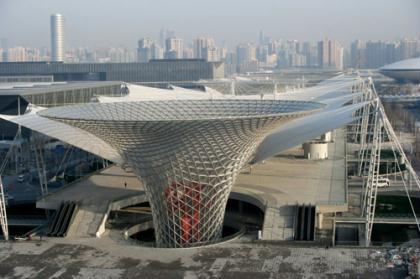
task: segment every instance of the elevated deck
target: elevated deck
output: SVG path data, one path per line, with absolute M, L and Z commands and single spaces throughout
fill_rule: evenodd
M 96 234 L 102 229 L 104 219 L 109 212 L 111 204 L 116 201 L 123 200 L 128 198 L 141 200 L 145 200 L 143 187 L 135 175 L 131 173 L 127 173 L 119 167 L 111 166 L 111 167 L 90 176 L 86 178 L 68 185 L 61 189 L 50 194 L 37 202 L 37 208 L 54 209 L 58 209 L 62 202 L 69 201 L 77 201 L 80 207 L 69 229 L 68 237 L 85 237 L 100 236 Z
M 298 147 L 288 150 L 281 155 L 270 159 L 264 163 L 253 167 L 250 173 L 244 173 L 240 175 L 233 190 L 257 197 L 264 203 L 266 209 L 263 230 L 262 238 L 268 240 L 288 240 L 293 239 L 293 221 L 294 215 L 293 206 L 297 204 L 315 204 L 317 213 L 329 213 L 347 211 L 347 198 L 346 163 L 345 155 L 346 143 L 345 131 L 341 129 L 335 131 L 335 140 L 328 147 L 329 158 L 325 160 L 308 160 L 303 158 L 303 151 Z

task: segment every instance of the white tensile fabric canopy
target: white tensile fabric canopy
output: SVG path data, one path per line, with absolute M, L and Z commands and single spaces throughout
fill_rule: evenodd
M 119 102 L 131 102 L 163 100 L 199 100 L 236 99 L 293 100 L 318 102 L 325 105 L 323 110 L 312 115 L 296 119 L 277 129 L 265 138 L 259 146 L 251 162 L 256 163 L 273 156 L 282 151 L 312 139 L 324 133 L 355 121 L 354 112 L 365 104 L 359 102 L 351 105 L 353 100 L 360 100 L 361 92 L 355 91 L 354 87 L 361 84 L 363 80 L 358 77 L 342 75 L 325 81 L 316 86 L 302 89 L 298 91 L 288 93 L 251 95 L 225 95 L 207 87 L 205 92 L 185 89 L 173 86 L 169 89 L 162 89 L 138 85 L 128 84 L 129 94 L 122 97 L 97 97 L 98 101 L 102 103 Z M 77 128 L 40 116 L 38 112 L 45 109 L 33 106 L 32 110 L 22 116 L 12 116 L 0 115 L 1 118 L 57 139 L 119 164 L 125 163 L 122 157 L 108 144 L 95 136 Z

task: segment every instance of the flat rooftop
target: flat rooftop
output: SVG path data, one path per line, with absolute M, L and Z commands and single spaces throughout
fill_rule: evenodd
M 303 158 L 303 151 L 300 146 L 288 150 L 279 155 L 253 167 L 250 173 L 243 172 L 237 180 L 233 190 L 243 189 L 254 193 L 263 197 L 268 203 L 278 205 L 310 204 L 319 206 L 324 205 L 342 205 L 346 203 L 346 188 L 345 135 L 344 129 L 338 129 L 333 132 L 334 136 L 334 142 L 329 143 L 328 150 L 329 158 L 326 160 L 310 160 Z
M 119 86 L 123 83 L 119 81 L 95 81 L 91 82 L 87 81 L 88 82 L 22 82 L 4 83 L 0 83 L 0 96 L 10 96 L 8 95 L 16 96 L 16 95 L 20 96 L 33 95 L 54 93 L 55 92 L 68 91 L 85 89 L 94 88 L 105 86 L 113 86 L 117 85 Z

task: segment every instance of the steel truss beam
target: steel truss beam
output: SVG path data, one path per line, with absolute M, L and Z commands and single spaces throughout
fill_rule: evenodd
M 9 240 L 8 224 L 6 210 L 6 204 L 2 181 L 1 176 L 0 177 L 0 224 L 3 234 L 4 238 L 6 241 Z
M 365 245 L 369 246 L 371 243 L 372 230 L 375 217 L 376 200 L 378 191 L 378 180 L 380 176 L 379 170 L 381 161 L 381 150 L 384 142 L 389 140 L 395 161 L 398 161 L 398 155 L 402 157 L 409 174 L 413 177 L 416 185 L 420 189 L 420 181 L 410 162 L 407 158 L 397 136 L 394 131 L 377 94 L 373 82 L 369 78 L 369 86 L 366 90 L 370 91 L 371 102 L 369 106 L 369 113 L 363 116 L 364 120 L 362 125 L 359 158 L 359 175 L 364 176 L 365 162 L 365 156 L 369 155 L 369 163 L 367 181 L 364 191 L 362 207 L 362 215 L 366 218 L 365 231 Z M 410 192 L 408 188 L 399 164 L 397 164 L 399 172 L 402 178 L 407 197 L 415 219 L 418 230 L 420 231 L 420 226 L 418 217 L 410 197 Z
M 6 207 L 6 202 L 3 185 L 1 177 L 2 176 L 7 165 L 9 159 L 12 154 L 16 144 L 17 140 L 20 136 L 21 131 L 19 127 L 17 134 L 16 132 L 16 134 L 12 143 L 12 145 L 8 151 L 0 167 L 0 226 L 2 230 L 5 240 L 9 240 L 9 236 L 8 225 Z

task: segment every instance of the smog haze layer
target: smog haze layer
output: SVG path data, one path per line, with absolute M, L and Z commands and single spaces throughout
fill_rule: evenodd
M 274 38 L 279 38 L 315 41 L 328 37 L 347 43 L 355 39 L 370 40 L 392 40 L 408 37 L 418 37 L 420 33 L 420 1 L 416 0 L 315 0 L 261 0 L 257 1 L 241 0 L 218 0 L 208 1 L 186 0 L 172 1 L 166 0 L 123 0 L 119 1 L 83 0 L 62 1 L 52 0 L 33 1 L 29 0 L 0 0 L 0 38 L 7 38 L 10 46 L 17 45 L 33 47 L 49 46 L 49 16 L 55 12 L 65 15 L 67 43 L 69 47 L 84 46 L 94 47 L 118 45 L 135 47 L 137 40 L 142 37 L 157 38 L 161 28 L 175 30 L 177 36 L 189 40 L 201 35 L 213 37 L 219 42 L 225 42 L 230 47 L 241 42 L 256 42 L 260 30 Z

